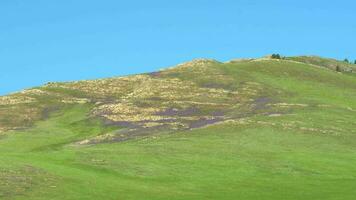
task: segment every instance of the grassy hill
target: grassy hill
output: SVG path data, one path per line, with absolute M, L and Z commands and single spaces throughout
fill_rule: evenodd
M 338 66 L 340 71 L 349 72 L 355 72 L 356 70 L 356 65 L 344 61 L 334 60 L 336 59 L 323 58 L 315 56 L 299 56 L 297 57 L 285 57 L 284 59 L 293 61 L 306 63 L 312 65 L 320 67 L 324 67 L 333 70 L 337 70 L 337 68 Z
M 51 83 L 0 98 L 0 199 L 296 199 L 354 199 L 356 182 L 356 86 L 355 65 L 324 58 L 303 56 L 274 59 L 269 58 L 236 60 L 224 63 L 208 59 L 195 60 L 156 72 L 117 78 L 63 83 Z M 336 72 L 336 65 L 342 68 L 341 72 Z

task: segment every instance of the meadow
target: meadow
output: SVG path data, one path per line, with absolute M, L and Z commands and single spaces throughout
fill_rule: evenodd
M 276 199 L 291 200 L 308 199 L 353 200 L 356 194 L 356 75 L 348 72 L 342 73 L 331 70 L 332 64 L 325 67 L 294 59 L 285 60 L 265 59 L 232 61 L 227 63 L 205 60 L 191 62 L 153 74 L 111 79 L 65 83 L 53 83 L 0 100 L 1 123 L 3 131 L 0 135 L 0 199 L 203 199 L 256 199 L 263 200 Z M 31 108 L 25 126 L 21 113 Z M 17 120 L 7 120 L 10 116 Z

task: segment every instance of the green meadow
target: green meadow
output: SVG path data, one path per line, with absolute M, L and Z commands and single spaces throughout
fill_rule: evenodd
M 4 130 L 0 135 L 0 199 L 59 199 L 63 200 L 82 199 L 191 199 L 312 200 L 353 200 L 356 196 L 356 76 L 349 72 L 337 72 L 330 69 L 333 63 L 326 67 L 294 58 L 280 60 L 270 59 L 244 60 L 221 63 L 213 61 L 190 63 L 163 71 L 151 78 L 112 79 L 69 83 L 53 83 L 49 86 L 36 88 L 37 93 L 16 94 L 0 106 L 0 122 Z M 175 83 L 178 87 L 162 85 L 157 80 Z M 18 103 L 16 99 L 32 99 L 28 104 Z M 151 87 L 152 94 L 146 94 L 148 90 L 139 90 L 143 87 Z M 30 119 L 22 120 L 25 110 Z M 45 117 L 43 113 L 45 108 L 51 108 Z M 164 112 L 158 109 L 177 108 Z M 123 119 L 126 123 L 112 123 Z M 34 111 L 28 115 L 26 108 Z M 106 91 L 97 88 L 111 88 Z

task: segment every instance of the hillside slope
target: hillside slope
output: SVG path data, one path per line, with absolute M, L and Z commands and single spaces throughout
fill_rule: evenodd
M 63 83 L 51 83 L 0 98 L 0 199 L 244 199 L 351 199 L 355 196 L 356 178 L 356 79 L 354 72 L 355 65 L 341 65 L 343 73 L 334 71 L 336 61 L 313 57 L 292 57 L 283 59 L 255 59 L 239 60 L 223 63 L 213 60 L 202 59 L 189 62 L 153 73 L 106 79 Z
M 283 59 L 300 62 L 313 65 L 315 66 L 324 67 L 333 70 L 337 70 L 337 69 L 339 66 L 339 70 L 345 72 L 356 72 L 356 65 L 346 62 L 328 58 L 323 58 L 316 56 L 299 56 L 295 57 L 286 57 Z

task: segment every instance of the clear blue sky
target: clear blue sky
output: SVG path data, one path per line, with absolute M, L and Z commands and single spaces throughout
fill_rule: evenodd
M 0 0 L 0 95 L 26 88 L 43 84 L 49 81 L 61 81 L 98 78 L 152 71 L 196 58 L 212 58 L 223 61 L 241 57 L 257 57 L 276 52 L 286 55 L 312 54 L 342 59 L 346 57 L 352 60 L 356 59 L 356 1 L 352 0 L 327 1 L 321 0 L 179 0 L 41 0 Z

